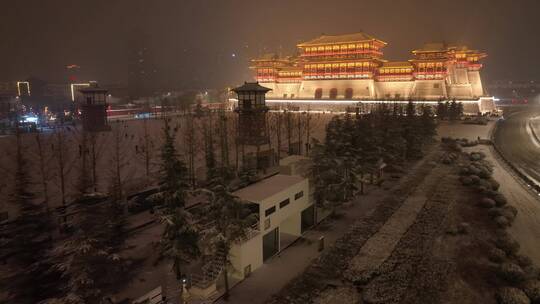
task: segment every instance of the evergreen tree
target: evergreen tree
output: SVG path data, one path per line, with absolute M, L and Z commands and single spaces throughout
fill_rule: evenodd
M 126 218 L 124 211 L 125 206 L 124 181 L 122 177 L 123 169 L 125 166 L 124 158 L 125 156 L 122 149 L 123 143 L 123 138 L 119 122 L 113 129 L 113 136 L 114 136 L 112 161 L 110 162 L 113 164 L 110 176 L 110 186 L 108 196 L 109 198 L 106 203 L 109 210 L 108 215 L 109 215 L 106 223 L 110 229 L 109 237 L 110 241 L 108 245 L 112 246 L 114 251 L 119 251 L 122 247 L 125 240 L 126 232 L 125 230 Z
M 11 198 L 12 203 L 19 209 L 20 213 L 16 219 L 2 226 L 2 231 L 0 235 L 1 252 L 3 256 L 7 256 L 7 270 L 0 281 L 8 296 L 9 303 L 37 303 L 58 293 L 59 284 L 58 273 L 50 270 L 52 266 L 48 260 L 48 254 L 52 246 L 51 236 L 54 228 L 53 222 L 44 203 L 34 203 L 34 196 L 30 190 L 31 184 L 28 165 L 18 125 L 16 127 L 16 148 L 15 161 L 14 188 Z
M 205 149 L 204 147 L 206 166 L 206 180 L 209 185 L 214 185 L 220 182 L 221 176 L 219 168 L 217 168 L 217 164 L 215 155 L 213 135 L 212 132 L 212 117 L 211 113 L 208 117 L 208 124 L 206 123 L 203 124 L 204 129 L 203 130 Z
M 49 303 L 102 303 L 104 299 L 117 285 L 123 271 L 121 258 L 110 244 L 110 226 L 104 224 L 111 215 L 108 207 L 103 204 L 96 204 L 94 195 L 82 195 L 75 203 L 77 209 L 75 213 L 70 219 L 72 234 L 55 248 L 52 259 L 55 263 L 54 269 L 60 273 L 64 281 L 63 295 L 49 300 Z
M 186 195 L 189 188 L 188 175 L 187 169 L 184 163 L 180 160 L 174 145 L 174 135 L 170 129 L 168 120 L 164 120 L 163 137 L 164 137 L 161 152 L 160 188 L 162 201 L 165 206 L 161 219 L 164 224 L 164 230 L 161 240 L 161 256 L 172 260 L 173 269 L 178 280 L 182 279 L 183 275 L 182 268 L 199 255 L 198 240 L 198 233 L 194 228 L 194 222 L 189 213 L 185 209 L 185 205 Z
M 189 190 L 189 185 L 187 169 L 183 161 L 181 161 L 174 145 L 174 135 L 169 125 L 169 120 L 165 118 L 164 123 L 163 144 L 161 150 L 160 180 L 159 181 L 162 200 L 167 209 L 173 209 L 177 207 L 184 207 L 186 190 Z
M 237 197 L 233 195 L 225 185 L 217 185 L 212 188 L 213 197 L 205 212 L 205 221 L 213 223 L 212 228 L 205 232 L 205 238 L 210 246 L 214 248 L 216 254 L 222 253 L 224 256 L 223 274 L 225 285 L 225 291 L 224 298 L 228 300 L 229 294 L 229 288 L 228 269 L 231 265 L 230 258 L 230 250 L 235 243 L 246 238 L 248 233 L 253 225 L 258 222 L 258 215 L 251 212 L 247 205 Z
M 458 102 L 457 105 L 457 116 L 459 117 L 463 116 L 464 112 L 464 107 L 462 102 Z
M 422 108 L 422 114 L 420 117 L 420 123 L 422 134 L 423 140 L 426 141 L 432 140 L 435 135 L 437 134 L 436 129 L 436 124 L 433 115 L 432 108 L 429 106 L 423 105 Z
M 406 158 L 411 159 L 420 156 L 421 152 L 421 133 L 419 133 L 419 126 L 416 114 L 416 110 L 414 104 L 410 100 L 406 109 L 406 117 L 404 121 L 403 132 L 403 137 L 406 142 Z
M 447 105 L 439 101 L 437 104 L 436 112 L 437 116 L 440 120 L 443 120 L 447 118 Z
M 458 110 L 459 112 L 458 106 L 454 98 L 450 104 L 448 112 L 449 112 L 449 119 L 451 120 L 455 120 L 460 117 L 459 116 Z

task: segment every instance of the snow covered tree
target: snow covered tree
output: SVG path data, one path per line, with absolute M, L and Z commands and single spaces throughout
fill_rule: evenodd
M 185 164 L 181 161 L 174 145 L 174 135 L 171 130 L 169 125 L 169 121 L 165 118 L 163 132 L 163 144 L 161 150 L 161 159 L 160 182 L 161 200 L 165 207 L 160 219 L 164 225 L 164 229 L 160 243 L 162 256 L 173 261 L 173 269 L 178 280 L 182 279 L 183 275 L 182 267 L 188 264 L 199 255 L 198 240 L 198 234 L 194 227 L 193 221 L 189 213 L 185 211 L 186 192 L 189 190 L 188 172 Z
M 189 189 L 188 172 L 184 162 L 180 159 L 174 144 L 174 134 L 171 129 L 169 124 L 169 120 L 165 118 L 164 123 L 163 144 L 161 150 L 161 155 L 160 176 L 159 181 L 162 200 L 167 209 L 172 209 L 179 207 L 184 207 L 185 201 L 185 192 Z
M 447 118 L 448 113 L 448 109 L 446 104 L 439 101 L 437 104 L 436 112 L 438 119 L 443 120 Z
M 54 270 L 60 272 L 63 280 L 63 295 L 49 300 L 49 303 L 102 303 L 104 299 L 119 282 L 120 277 L 123 272 L 123 265 L 121 257 L 117 254 L 115 249 L 110 244 L 110 225 L 104 225 L 111 216 L 109 208 L 104 204 L 97 202 L 98 198 L 94 194 L 82 195 L 74 202 L 76 210 L 69 220 L 71 234 L 54 249 L 51 261 L 55 263 Z
M 416 109 L 412 101 L 409 101 L 406 108 L 406 116 L 402 123 L 404 123 L 402 135 L 406 142 L 406 158 L 411 159 L 421 156 L 421 150 L 422 140 L 420 126 L 418 123 L 418 118 L 416 114 Z
M 8 295 L 9 303 L 37 303 L 51 296 L 55 295 L 58 291 L 58 272 L 50 271 L 52 266 L 47 259 L 47 255 L 53 245 L 51 236 L 54 229 L 54 225 L 51 216 L 43 202 L 36 203 L 32 194 L 28 163 L 25 155 L 27 154 L 22 142 L 22 135 L 18 132 L 20 127 L 16 126 L 16 144 L 14 182 L 14 187 L 11 197 L 12 204 L 17 207 L 20 213 L 15 219 L 2 226 L 2 230 L 0 234 L 0 251 L 7 259 L 6 271 L 2 271 L 0 282 Z
M 208 184 L 215 184 L 216 180 L 220 178 L 220 171 L 217 167 L 214 146 L 212 119 L 212 115 L 210 112 L 207 119 L 203 124 L 203 130 L 204 148 L 206 167 L 206 180 Z
M 125 240 L 125 226 L 126 218 L 124 212 L 125 202 L 124 183 L 123 172 L 126 165 L 125 154 L 123 148 L 125 144 L 121 125 L 117 121 L 116 125 L 112 127 L 113 143 L 113 151 L 111 159 L 112 166 L 110 174 L 110 179 L 108 193 L 108 199 L 106 203 L 109 210 L 109 215 L 108 220 L 106 223 L 110 229 L 110 240 L 109 245 L 113 247 L 113 250 L 120 250 Z
M 161 256 L 167 258 L 173 262 L 173 270 L 178 281 L 183 278 L 183 267 L 187 265 L 201 254 L 198 246 L 199 238 L 198 232 L 194 227 L 194 222 L 190 214 L 183 208 L 178 207 L 165 212 L 161 217 L 161 221 L 165 225 L 161 240 Z
M 247 205 L 231 193 L 227 187 L 223 185 L 217 185 L 212 188 L 213 196 L 210 203 L 207 207 L 205 214 L 205 221 L 212 223 L 212 227 L 204 232 L 204 238 L 209 246 L 213 247 L 215 254 L 223 254 L 223 274 L 225 285 L 225 291 L 224 298 L 228 300 L 229 294 L 229 288 L 228 269 L 231 265 L 230 258 L 230 250 L 235 243 L 244 239 L 251 228 L 258 220 L 258 215 L 251 212 Z
M 424 141 L 428 141 L 432 139 L 437 133 L 436 131 L 436 127 L 437 127 L 434 119 L 432 109 L 430 106 L 424 105 L 422 107 L 422 113 L 420 117 L 420 129 L 422 133 L 422 136 Z

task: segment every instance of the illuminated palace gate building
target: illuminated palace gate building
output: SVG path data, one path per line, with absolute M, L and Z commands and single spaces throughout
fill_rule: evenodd
M 363 33 L 332 36 L 325 35 L 297 45 L 299 52 L 299 56 L 281 57 L 271 54 L 252 60 L 252 68 L 256 73 L 256 80 L 262 85 L 272 90 L 267 96 L 267 106 L 279 108 L 292 105 L 301 108 L 324 110 L 341 110 L 359 104 L 371 104 L 383 102 L 402 103 L 412 100 L 417 103 L 434 104 L 443 100 L 456 100 L 463 103 L 465 112 L 473 114 L 494 111 L 493 98 L 486 96 L 480 76 L 481 60 L 487 54 L 461 46 L 452 46 L 441 43 L 426 44 L 423 48 L 412 51 L 412 59 L 400 62 L 384 60 L 382 50 L 387 43 Z

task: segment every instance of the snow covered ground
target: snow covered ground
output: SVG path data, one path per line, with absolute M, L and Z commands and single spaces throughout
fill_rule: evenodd
M 508 199 L 511 205 L 515 206 L 519 212 L 513 225 L 509 230 L 512 235 L 519 241 L 523 253 L 530 257 L 534 261 L 536 265 L 540 265 L 540 246 L 538 245 L 540 241 L 540 198 L 533 192 L 529 190 L 513 172 L 498 156 L 494 149 L 489 146 L 479 145 L 474 147 L 465 149 L 471 151 L 482 151 L 486 153 L 487 159 L 494 164 L 494 171 L 493 176 L 501 185 L 500 190 Z M 452 137 L 475 139 L 479 136 L 483 138 L 489 138 L 490 132 L 495 122 L 491 121 L 487 126 L 471 125 L 466 125 L 462 124 L 456 125 L 441 125 L 438 130 L 440 136 L 454 136 Z
M 112 131 L 100 133 L 95 137 L 97 192 L 107 192 L 115 164 L 114 159 L 116 138 L 120 141 L 120 156 L 122 168 L 122 176 L 127 194 L 137 193 L 147 187 L 156 183 L 156 175 L 159 169 L 159 151 L 162 141 L 163 120 L 151 119 L 145 122 L 141 120 L 115 121 L 110 122 Z M 37 134 L 23 134 L 23 144 L 32 180 L 34 192 L 38 198 L 43 195 L 42 176 L 47 184 L 50 207 L 61 206 L 61 196 L 58 157 L 59 140 L 55 133 L 48 132 L 40 134 L 44 168 L 44 177 L 41 173 Z M 81 134 L 80 129 L 73 127 L 66 127 L 61 130 L 64 135 L 64 157 L 66 186 L 65 191 L 69 202 L 69 196 L 75 194 L 81 160 L 80 154 Z M 17 211 L 7 203 L 13 186 L 15 139 L 12 135 L 0 138 L 0 211 L 6 210 L 11 213 Z M 205 174 L 205 167 L 203 133 L 205 124 L 213 131 L 214 147 L 217 163 L 221 163 L 219 144 L 218 116 L 213 114 L 212 121 L 207 117 L 194 118 L 195 140 L 195 171 L 198 178 L 203 179 Z M 176 146 L 180 155 L 188 163 L 188 145 L 186 141 L 188 130 L 185 116 L 172 117 L 171 127 L 176 131 Z M 237 132 L 236 122 L 237 113 L 227 113 L 229 164 L 233 166 L 242 163 L 241 151 L 236 151 L 235 140 Z M 304 149 L 307 136 L 306 114 L 293 113 L 291 121 L 291 143 L 297 143 L 300 134 Z M 324 139 L 326 125 L 333 114 L 312 113 L 310 117 L 310 138 Z M 268 113 L 268 126 L 272 148 L 277 148 L 277 113 Z M 281 140 L 281 157 L 285 157 L 288 149 L 288 139 L 286 123 L 282 113 Z M 146 174 L 146 148 L 149 155 L 149 175 Z M 255 147 L 246 147 L 246 154 L 255 152 Z M 297 125 L 299 117 L 302 123 L 300 132 Z M 119 131 L 120 137 L 114 136 Z

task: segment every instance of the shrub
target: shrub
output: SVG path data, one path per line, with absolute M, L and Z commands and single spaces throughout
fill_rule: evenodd
M 499 304 L 530 304 L 530 301 L 526 294 L 521 290 L 517 288 L 511 287 L 503 287 L 498 290 L 496 297 Z
M 488 181 L 491 185 L 492 190 L 497 191 L 499 189 L 500 185 L 495 179 L 491 178 Z
M 517 210 L 506 208 L 502 207 L 504 208 L 501 208 L 501 216 L 504 216 L 507 220 L 509 224 L 512 224 L 515 219 L 517 212 Z M 507 207 L 506 205 L 505 207 Z
M 498 233 L 501 235 L 495 240 L 495 243 L 496 247 L 502 250 L 508 255 L 514 255 L 518 252 L 520 247 L 519 243 L 506 233 L 506 235 L 502 233 Z
M 501 263 L 505 261 L 506 257 L 507 257 L 505 252 L 502 250 L 498 248 L 493 247 L 489 250 L 488 255 L 488 259 L 493 262 L 496 263 Z
M 471 152 L 469 156 L 469 159 L 472 161 L 477 161 L 481 160 L 485 158 L 485 154 L 482 152 Z
M 470 171 L 469 173 L 469 170 L 467 166 L 460 166 L 459 174 L 462 175 L 467 176 L 465 175 L 469 175 Z
M 517 254 L 519 255 L 516 255 L 515 259 L 518 265 L 522 267 L 526 267 L 532 265 L 532 260 L 527 256 L 521 254 Z
M 502 215 L 502 208 L 495 207 L 488 209 L 488 215 L 493 218 L 497 217 Z
M 533 304 L 540 304 L 540 281 L 536 280 L 530 280 L 523 284 L 523 290 L 525 293 L 529 298 Z
M 467 176 L 462 176 L 460 179 L 462 184 L 466 186 L 472 185 L 473 181 L 471 177 Z
M 492 198 L 498 195 L 499 193 L 496 191 L 489 189 L 491 190 L 487 190 L 485 193 L 485 195 L 491 198 Z
M 525 272 L 523 270 L 520 266 L 514 263 L 507 262 L 499 265 L 498 271 L 498 275 L 510 283 L 515 284 L 517 284 L 524 281 L 526 278 Z
M 500 207 L 506 205 L 507 203 L 507 201 L 504 195 L 500 193 L 493 198 L 498 206 Z
M 513 217 L 516 217 L 518 212 L 516 208 L 513 206 L 507 205 L 503 207 L 502 210 L 504 210 L 504 211 L 509 213 L 513 215 Z
M 460 223 L 457 229 L 460 234 L 467 234 L 469 233 L 471 228 L 469 223 L 463 222 L 461 223 Z
M 493 208 L 495 205 L 495 201 L 489 198 L 485 197 L 483 198 L 482 198 L 478 204 L 480 207 L 487 208 Z
M 496 216 L 494 220 L 497 225 L 501 228 L 504 228 L 510 226 L 510 223 L 506 217 L 502 216 Z
M 479 184 L 480 180 L 480 177 L 476 175 L 470 175 L 471 181 L 472 179 L 472 184 L 476 184 L 475 185 Z
M 485 193 L 492 190 L 492 186 L 490 182 L 488 180 L 482 179 L 479 182 L 479 186 L 480 186 L 485 189 L 484 192 Z

